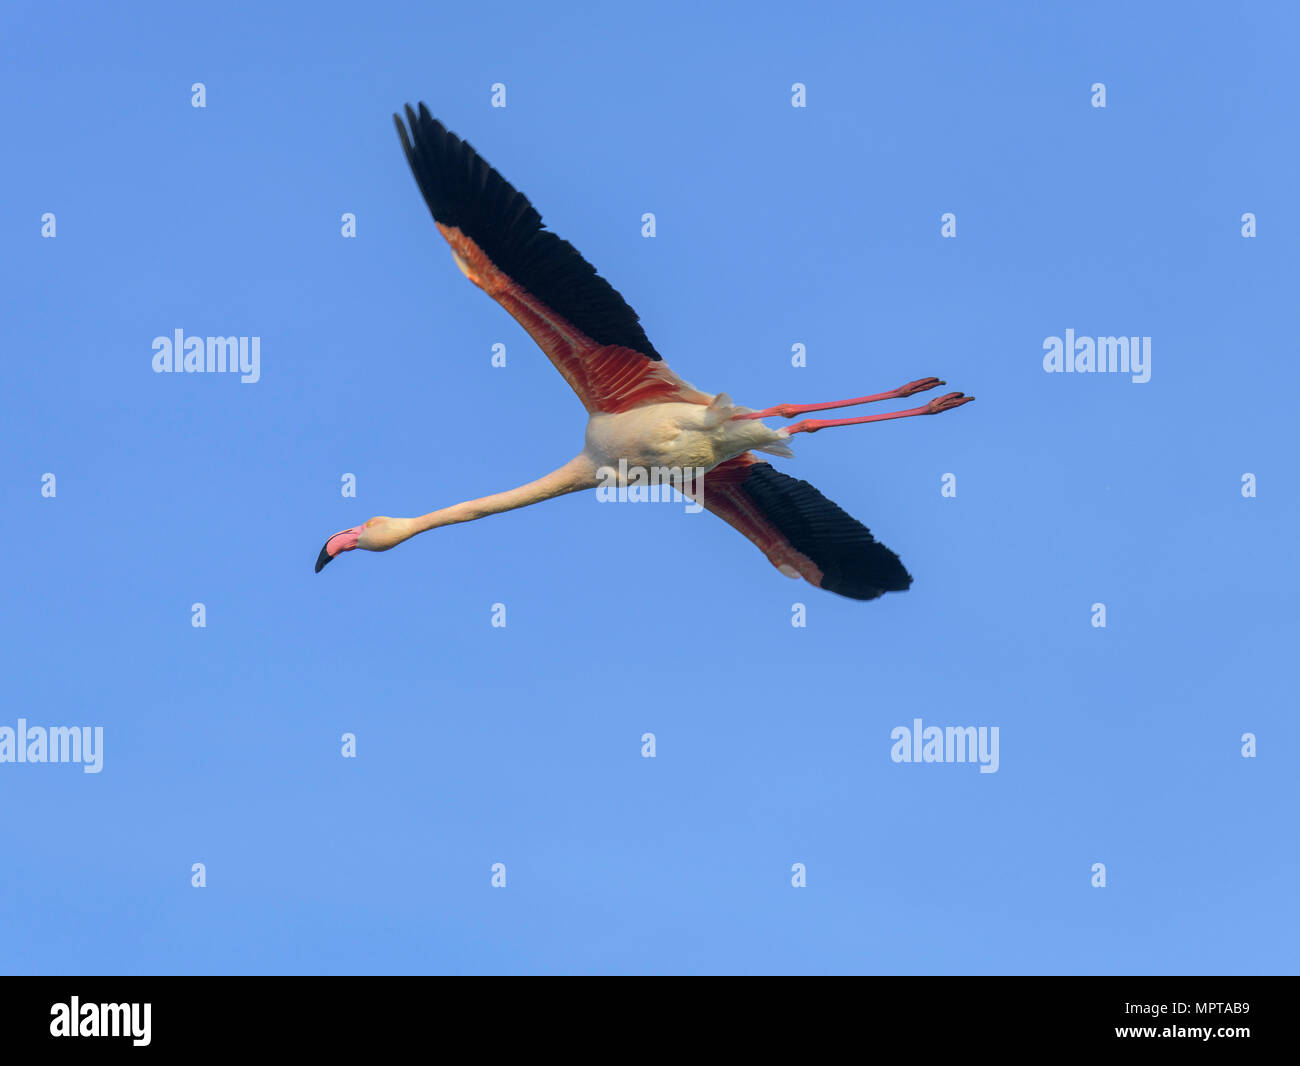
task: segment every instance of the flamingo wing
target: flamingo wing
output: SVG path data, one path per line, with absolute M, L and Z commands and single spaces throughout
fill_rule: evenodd
M 875 539 L 867 528 L 806 482 L 786 475 L 747 452 L 707 472 L 702 479 L 702 495 L 695 496 L 709 510 L 731 524 L 758 546 L 772 563 L 790 576 L 801 576 L 812 584 L 851 599 L 871 600 L 888 591 L 905 591 L 913 581 L 896 554 Z
M 709 403 L 712 397 L 684 383 L 667 365 L 647 337 L 634 310 L 570 243 L 544 228 L 541 216 L 526 199 L 483 159 L 471 145 L 450 132 L 420 103 L 418 111 L 405 107 L 406 124 L 393 115 L 409 165 L 440 232 L 450 245 L 457 265 L 468 278 L 506 309 L 538 343 L 590 412 L 616 413 L 655 402 Z

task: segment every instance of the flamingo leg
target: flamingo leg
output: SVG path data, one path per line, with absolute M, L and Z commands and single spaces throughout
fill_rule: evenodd
M 825 420 L 806 419 L 785 428 L 785 432 L 791 435 L 801 432 L 811 433 L 823 429 L 832 427 L 867 423 L 914 416 L 935 414 L 958 407 L 976 399 L 959 392 L 953 392 L 937 398 L 922 406 L 910 409 L 857 418 Z
M 771 417 L 792 418 L 801 414 L 859 405 L 873 402 L 903 398 L 947 383 L 933 376 L 916 380 L 893 390 L 881 393 L 829 403 L 800 405 L 782 404 L 763 410 L 735 416 L 733 420 L 747 420 Z

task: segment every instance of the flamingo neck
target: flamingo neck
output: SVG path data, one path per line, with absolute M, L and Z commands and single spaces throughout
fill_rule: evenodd
M 583 452 L 558 469 L 536 480 L 515 488 L 437 510 L 411 520 L 414 525 L 412 535 L 438 527 L 470 521 L 526 506 L 569 493 L 595 487 L 598 483 L 595 463 Z

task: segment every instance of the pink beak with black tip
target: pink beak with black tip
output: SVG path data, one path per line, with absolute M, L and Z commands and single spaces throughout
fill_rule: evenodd
M 357 548 L 361 527 L 354 527 L 335 534 L 329 538 L 321 550 L 315 565 L 315 572 L 319 573 L 327 563 L 340 553 Z

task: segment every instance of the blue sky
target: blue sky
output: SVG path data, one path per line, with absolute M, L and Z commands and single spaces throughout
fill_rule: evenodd
M 5 725 L 103 727 L 103 770 L 0 762 L 0 971 L 28 973 L 1182 973 L 1295 972 L 1295 600 L 1294 396 L 1300 20 L 1288 5 L 908 5 L 446 6 L 106 7 L 14 2 L 0 39 L 6 370 L 0 472 L 7 512 Z M 420 99 L 500 170 L 634 305 L 655 345 L 687 380 L 755 407 L 863 395 L 934 373 L 979 401 L 950 414 L 797 437 L 796 460 L 775 460 L 865 521 L 915 575 L 912 591 L 861 604 L 785 579 L 723 522 L 673 505 L 602 505 L 586 494 L 427 534 L 383 556 L 356 552 L 312 574 L 324 538 L 373 514 L 412 515 L 534 479 L 581 447 L 583 409 L 522 329 L 456 271 L 403 161 L 390 113 Z M 152 372 L 152 343 L 175 331 L 260 337 L 260 379 Z M 918 717 L 927 725 L 998 727 L 999 768 L 892 762 L 890 731 Z M 1151 337 L 1152 378 L 1043 372 L 1043 343 L 1065 333 Z

